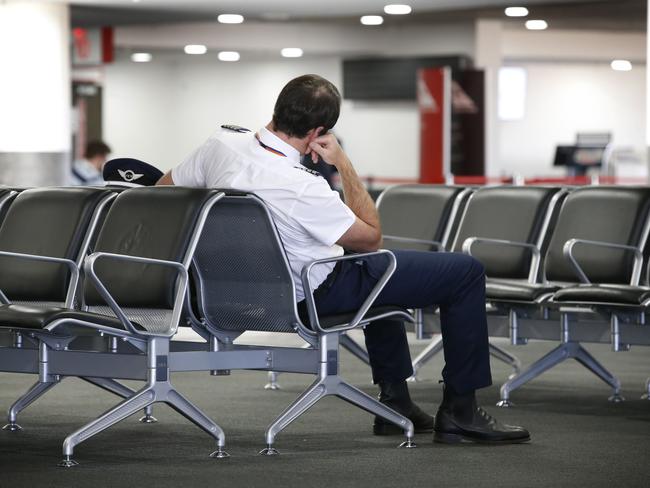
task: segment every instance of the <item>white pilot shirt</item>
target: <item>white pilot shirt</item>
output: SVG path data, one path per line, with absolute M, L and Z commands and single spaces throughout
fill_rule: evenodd
M 69 184 L 77 186 L 81 185 L 92 186 L 103 186 L 105 182 L 100 171 L 91 163 L 84 159 L 77 160 L 73 163 L 69 180 Z
M 345 251 L 336 243 L 355 221 L 355 215 L 343 202 L 336 191 L 331 190 L 324 178 L 303 167 L 300 163 L 301 154 L 295 149 L 264 127 L 256 133 L 225 129 L 221 129 L 171 172 L 174 185 L 183 186 L 235 189 L 254 193 L 265 202 L 271 213 L 283 243 L 290 265 L 296 290 L 297 302 L 305 298 L 300 276 L 301 271 L 306 264 L 314 260 L 339 256 Z M 314 288 L 321 284 L 334 267 L 334 262 L 313 267 L 309 280 Z

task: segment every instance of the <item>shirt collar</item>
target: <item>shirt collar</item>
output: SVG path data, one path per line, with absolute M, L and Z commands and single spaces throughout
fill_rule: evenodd
M 300 163 L 301 155 L 299 151 L 289 144 L 281 139 L 265 127 L 262 127 L 258 132 L 259 139 L 263 144 L 284 154 L 291 163 Z

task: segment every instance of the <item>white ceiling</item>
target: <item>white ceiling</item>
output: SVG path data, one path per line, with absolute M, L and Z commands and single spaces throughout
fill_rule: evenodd
M 332 17 L 382 13 L 384 4 L 393 3 L 406 3 L 413 7 L 413 13 L 433 12 L 439 10 L 494 7 L 516 5 L 528 5 L 566 2 L 543 0 L 140 0 L 136 2 L 132 0 L 45 0 L 48 1 L 69 3 L 73 5 L 96 6 L 119 8 L 179 10 L 212 13 L 237 13 L 254 17 L 263 17 L 267 14 L 284 14 L 294 17 Z M 565 3 L 575 3 L 590 0 L 573 0 Z

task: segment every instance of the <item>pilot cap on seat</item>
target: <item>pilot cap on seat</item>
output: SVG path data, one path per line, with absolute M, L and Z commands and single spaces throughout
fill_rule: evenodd
M 130 187 L 148 186 L 152 186 L 163 176 L 163 172 L 151 165 L 142 161 L 131 158 L 115 158 L 105 163 L 103 170 L 103 178 L 107 185 Z

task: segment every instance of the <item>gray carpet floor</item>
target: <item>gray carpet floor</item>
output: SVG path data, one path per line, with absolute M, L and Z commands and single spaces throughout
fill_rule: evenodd
M 77 379 L 67 379 L 24 412 L 18 420 L 25 430 L 16 434 L 0 430 L 0 488 L 21 487 L 102 487 L 106 486 L 187 487 L 218 486 L 229 487 L 282 486 L 325 487 L 469 487 L 650 486 L 650 401 L 640 400 L 646 378 L 650 373 L 650 350 L 638 347 L 627 353 L 612 353 L 605 345 L 587 347 L 622 380 L 626 403 L 609 404 L 610 389 L 576 363 L 566 362 L 512 394 L 517 407 L 503 410 L 493 406 L 498 398 L 498 386 L 509 375 L 508 367 L 493 361 L 494 386 L 480 392 L 479 401 L 501 420 L 526 426 L 532 432 L 532 443 L 512 446 L 434 445 L 430 435 L 416 436 L 417 449 L 396 449 L 401 437 L 374 437 L 371 432 L 372 419 L 368 414 L 337 399 L 325 399 L 278 436 L 276 446 L 282 454 L 274 458 L 256 455 L 264 445 L 264 429 L 313 379 L 304 375 L 281 375 L 282 391 L 264 391 L 265 373 L 240 371 L 226 377 L 212 377 L 205 373 L 176 374 L 174 384 L 225 429 L 230 459 L 217 460 L 207 457 L 214 447 L 209 437 L 162 404 L 154 408 L 159 424 L 141 425 L 134 416 L 78 446 L 74 457 L 81 465 L 69 470 L 57 468 L 63 437 L 116 403 L 116 398 Z M 440 356 L 421 369 L 421 381 L 411 385 L 412 396 L 425 410 L 434 413 L 442 393 L 437 382 L 443 362 Z M 0 373 L 0 407 L 4 409 L 34 382 L 34 376 Z M 347 353 L 343 353 L 342 375 L 369 393 L 376 394 L 376 388 L 369 384 L 369 369 Z M 514 347 L 501 340 L 498 344 L 519 356 L 526 365 L 553 347 L 554 343 L 534 342 L 524 347 Z M 424 346 L 423 341 L 413 344 L 414 355 Z

